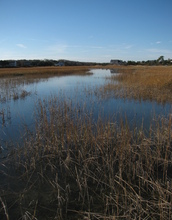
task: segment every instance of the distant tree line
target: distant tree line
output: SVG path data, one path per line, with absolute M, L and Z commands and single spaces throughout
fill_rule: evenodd
M 7 68 L 12 67 L 10 68 L 19 67 L 30 67 L 57 66 L 82 66 L 101 65 L 143 65 L 172 65 L 172 59 L 165 60 L 164 57 L 165 56 L 161 56 L 156 60 L 138 61 L 130 61 L 130 60 L 126 62 L 127 61 L 117 60 L 112 60 L 108 63 L 104 63 L 88 62 L 83 62 L 66 60 L 60 59 L 62 60 L 54 60 L 50 59 L 38 60 L 40 59 L 32 60 L 25 60 L 27 59 L 19 60 L 0 60 L 0 68 Z
M 27 60 L 23 59 L 25 60 L 0 60 L 0 66 L 1 68 L 12 67 L 29 67 L 44 66 L 54 66 L 57 61 L 53 60 L 47 60 L 49 59 L 42 60 L 36 59 L 38 60 Z
M 25 60 L 0 60 L 0 68 L 19 67 L 34 67 L 51 66 L 80 66 L 103 65 L 107 65 L 110 63 L 105 63 L 87 62 L 72 61 L 68 60 L 52 60 L 46 59 L 42 60 L 36 59 L 38 60 L 27 60 L 23 59 Z
M 129 61 L 128 60 L 127 65 L 151 65 L 149 66 L 154 65 L 172 65 L 172 59 L 165 60 L 164 57 L 165 56 L 160 56 L 157 60 L 153 60 L 141 61 Z

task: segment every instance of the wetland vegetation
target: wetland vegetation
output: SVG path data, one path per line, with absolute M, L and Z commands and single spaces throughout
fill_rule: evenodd
M 0 113 L 4 118 L 1 123 L 1 132 L 8 134 L 7 130 L 13 123 L 13 111 L 29 103 L 24 114 L 32 112 L 32 126 L 25 124 L 24 128 L 18 139 L 8 147 L 8 137 L 5 143 L 1 135 L 0 184 L 0 219 L 116 219 L 154 219 L 167 220 L 172 218 L 172 142 L 171 138 L 172 126 L 171 106 L 172 84 L 172 67 L 162 66 L 112 66 L 100 68 L 109 68 L 114 70 L 105 74 L 100 70 L 92 70 L 100 67 L 92 67 L 89 73 L 90 67 L 62 67 L 13 69 L 6 73 L 0 70 L 1 82 L 6 81 L 2 90 L 5 94 L 12 94 L 12 87 L 19 91 L 19 97 L 16 101 L 9 95 L 5 102 L 0 99 Z M 11 112 L 12 123 L 2 123 L 7 117 L 7 112 Z M 21 99 L 21 91 L 26 91 L 27 95 Z M 49 94 L 46 85 L 49 81 L 48 87 L 54 88 Z M 32 99 L 34 99 L 34 108 L 30 109 Z M 154 113 L 150 114 L 153 105 L 155 106 Z M 14 126 L 9 132 L 15 132 Z M 56 74 L 61 77 L 56 78 Z
M 163 103 L 172 102 L 172 98 L 171 94 L 172 90 L 172 67 L 170 66 L 150 66 L 152 67 L 144 66 L 129 66 L 131 67 L 126 67 L 117 69 L 118 73 L 120 74 L 115 74 L 111 76 L 111 81 L 106 84 L 103 88 L 103 92 L 107 92 L 108 91 L 113 92 L 113 95 L 129 99 L 129 98 L 133 98 L 137 100 L 151 100 L 149 101 L 155 100 L 156 102 Z M 115 82 L 117 81 L 118 83 Z
M 4 77 L 19 76 L 35 77 L 39 78 L 44 77 L 49 77 L 52 75 L 58 76 L 61 75 L 82 74 L 80 73 L 85 74 L 86 71 L 91 70 L 89 69 L 94 67 L 82 66 L 78 66 L 80 67 L 75 66 L 55 67 L 49 66 L 51 67 L 30 67 L 12 68 L 0 68 L 0 77 Z

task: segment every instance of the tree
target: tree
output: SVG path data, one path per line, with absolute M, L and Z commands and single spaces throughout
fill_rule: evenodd
M 158 63 L 160 63 L 164 62 L 164 56 L 160 56 L 157 60 Z

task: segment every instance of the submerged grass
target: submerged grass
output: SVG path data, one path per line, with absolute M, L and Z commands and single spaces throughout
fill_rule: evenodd
M 25 86 L 27 86 L 29 84 L 36 83 L 44 80 L 46 79 L 29 79 L 26 77 L 8 77 L 4 78 L 0 78 L 0 103 L 4 103 L 9 101 L 13 99 L 14 100 L 20 99 L 21 98 L 23 99 L 30 95 L 34 93 L 34 91 L 26 91 Z
M 40 101 L 37 107 L 35 132 L 33 133 L 26 130 L 27 134 L 23 143 L 18 149 L 14 149 L 6 159 L 0 163 L 1 168 L 0 179 L 0 219 L 159 219 L 163 220 L 172 219 L 172 143 L 171 139 L 172 121 L 171 117 L 158 120 L 155 126 L 150 127 L 149 136 L 145 136 L 142 128 L 132 131 L 127 124 L 122 121 L 118 126 L 110 121 L 103 122 L 99 119 L 97 123 L 93 123 L 92 116 L 87 114 L 83 110 L 78 111 L 70 102 L 61 101 L 54 97 L 46 101 Z
M 170 66 L 129 66 L 125 67 L 119 67 L 117 71 L 120 73 L 116 75 L 112 75 L 111 80 L 110 82 L 109 82 L 102 88 L 101 89 L 103 93 L 111 92 L 114 95 L 119 97 L 128 98 L 133 98 L 139 100 L 152 100 L 156 101 L 160 103 L 172 102 L 172 67 Z

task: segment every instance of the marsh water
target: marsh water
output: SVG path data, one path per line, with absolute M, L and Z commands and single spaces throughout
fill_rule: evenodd
M 17 142 L 19 143 L 28 128 L 32 130 L 34 127 L 36 107 L 39 100 L 47 100 L 56 95 L 59 99 L 71 102 L 76 106 L 83 109 L 88 114 L 92 113 L 95 123 L 99 117 L 103 120 L 107 119 L 117 123 L 118 123 L 122 117 L 125 121 L 126 117 L 130 126 L 138 127 L 143 125 L 145 129 L 148 129 L 153 120 L 155 115 L 161 117 L 171 114 L 171 104 L 162 105 L 155 102 L 147 101 L 139 101 L 130 99 L 130 100 L 119 98 L 109 95 L 102 95 L 100 92 L 100 88 L 106 83 L 107 83 L 111 75 L 116 73 L 109 70 L 96 69 L 85 75 L 76 75 L 53 77 L 41 79 L 30 80 L 21 77 L 8 79 L 0 79 L 0 134 L 1 154 L 7 150 L 7 146 L 9 147 Z

